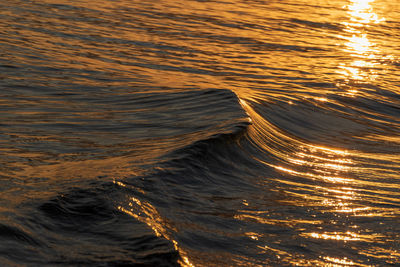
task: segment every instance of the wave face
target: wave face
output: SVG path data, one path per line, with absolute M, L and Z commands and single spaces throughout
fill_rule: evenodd
M 0 186 L 0 266 L 303 266 L 383 266 L 400 264 L 400 98 L 399 5 L 389 0 L 191 1 L 77 1 L 56 0 L 34 1 L 11 0 L 0 3 Z

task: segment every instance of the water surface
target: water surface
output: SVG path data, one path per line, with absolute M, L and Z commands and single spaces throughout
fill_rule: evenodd
M 124 265 L 165 266 L 383 266 L 400 264 L 400 51 L 399 4 L 387 0 L 189 1 L 118 1 L 10 0 L 0 4 L 0 261 L 2 265 L 54 266 L 61 265 L 119 266 Z

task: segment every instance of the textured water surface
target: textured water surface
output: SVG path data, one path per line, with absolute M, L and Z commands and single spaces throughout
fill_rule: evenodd
M 400 5 L 396 1 L 380 0 L 197 1 L 55 0 L 8 0 L 0 3 L 0 265 L 5 266 L 338 266 L 394 266 L 400 264 L 400 18 Z

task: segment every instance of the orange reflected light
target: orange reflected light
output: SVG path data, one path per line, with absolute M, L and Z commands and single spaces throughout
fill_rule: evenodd
M 365 24 L 375 23 L 379 23 L 385 20 L 384 18 L 379 18 L 377 14 L 373 12 L 373 8 L 370 4 L 375 0 L 353 0 L 351 5 L 348 6 L 349 11 L 348 12 L 351 16 L 350 20 L 357 23 L 350 25 L 353 26 L 361 26 Z
M 320 179 L 331 182 L 332 183 L 348 183 L 352 182 L 352 179 L 345 178 L 339 177 L 329 176 L 323 175 L 319 175 L 308 172 L 300 172 L 296 171 L 280 166 L 276 166 L 268 164 L 278 170 L 288 173 L 292 175 L 296 175 L 300 176 L 307 177 L 314 179 Z
M 335 189 L 329 188 L 325 188 L 325 190 L 331 192 L 331 193 L 335 193 L 339 195 L 346 195 L 350 196 L 355 195 L 355 193 L 353 189 L 352 188 L 348 188 L 344 189 L 343 187 L 340 189 Z
M 359 241 L 368 242 L 380 242 L 378 239 L 382 237 L 382 235 L 372 234 L 364 234 L 364 235 L 348 231 L 346 232 L 333 232 L 317 233 L 315 232 L 311 233 L 307 233 L 301 234 L 304 236 L 313 238 L 318 239 L 331 240 L 335 240 L 347 242 Z
M 348 266 L 346 265 L 355 265 L 355 262 L 354 262 L 350 260 L 346 257 L 342 258 L 343 259 L 338 258 L 334 258 L 326 256 L 322 258 L 325 260 L 333 263 L 335 264 Z
M 322 102 L 326 102 L 329 100 L 327 98 L 323 97 L 314 97 L 315 100 Z
M 329 240 L 333 240 L 352 241 L 359 241 L 361 240 L 358 236 L 357 234 L 349 232 L 343 233 L 334 232 L 332 233 L 322 233 L 324 234 L 318 233 L 310 233 L 307 235 L 313 238 Z
M 265 162 L 264 163 L 276 169 L 293 175 L 297 175 L 314 179 L 320 179 L 334 183 L 349 183 L 354 180 L 338 176 L 338 172 L 345 172 L 350 170 L 353 163 L 351 159 L 345 157 L 350 153 L 343 150 L 334 149 L 312 145 L 303 146 L 305 145 L 299 147 L 304 151 L 297 152 L 292 156 L 287 155 L 286 161 L 296 166 L 311 167 L 310 171 L 298 171 L 288 167 L 270 164 Z
M 257 233 L 251 232 L 247 232 L 249 233 L 245 233 L 245 235 L 254 240 L 259 240 L 260 236 L 261 237 L 263 236 Z
M 328 154 L 332 154 L 329 156 L 336 156 L 340 155 L 341 156 L 345 156 L 349 155 L 349 152 L 345 151 L 346 150 L 341 150 L 324 147 L 320 146 L 310 145 L 311 150 L 312 152 L 316 152 L 318 150 L 322 152 L 324 152 Z
M 358 58 L 349 64 L 340 64 L 338 73 L 355 80 L 376 79 L 376 72 L 370 69 L 377 65 L 376 62 L 366 61 L 376 59 L 377 50 L 373 48 L 376 44 L 371 43 L 367 35 L 359 27 L 367 27 L 371 24 L 378 24 L 386 19 L 381 18 L 374 12 L 371 4 L 375 0 L 351 0 L 351 3 L 347 6 L 349 15 L 350 15 L 349 21 L 341 23 L 346 26 L 345 31 L 353 35 L 349 36 L 338 36 L 346 41 L 345 43 L 346 49 L 344 50 L 352 55 L 350 56 Z M 356 92 L 350 92 L 349 95 L 354 97 Z
M 350 167 L 348 166 L 338 164 L 330 163 L 321 163 L 309 161 L 293 158 L 288 158 L 288 161 L 291 163 L 298 165 L 307 166 L 324 168 L 324 170 L 315 169 L 317 171 L 325 173 L 330 173 L 330 171 L 334 170 L 337 171 L 345 171 L 350 169 Z M 327 170 L 331 170 L 329 171 L 327 172 Z
M 349 9 L 355 11 L 360 10 L 364 10 L 371 9 L 371 7 L 370 3 L 375 1 L 373 0 L 351 0 L 351 5 L 349 5 Z
M 359 68 L 350 67 L 348 66 L 342 65 L 338 67 L 341 69 L 342 69 L 339 73 L 349 77 L 354 80 L 362 80 L 366 76 L 361 73 Z
M 344 207 L 341 209 L 335 210 L 335 212 L 346 213 L 356 213 L 356 212 L 369 210 L 372 208 L 370 207 L 364 207 L 352 208 L 348 207 Z
M 349 41 L 346 44 L 346 46 L 350 48 L 352 53 L 353 52 L 354 52 L 359 55 L 364 55 L 368 52 L 372 52 L 370 46 L 371 48 L 371 43 L 367 37 L 367 35 L 365 34 L 363 34 L 360 36 L 353 35 L 353 36 L 349 38 L 347 37 L 343 37 Z
M 373 63 L 362 60 L 356 60 L 352 62 L 352 65 L 356 67 L 364 68 L 369 67 L 373 67 L 374 65 Z
M 369 62 L 362 60 L 356 60 L 352 62 L 350 66 L 348 66 L 344 64 L 339 65 L 339 69 L 341 69 L 341 71 L 337 71 L 342 75 L 347 76 L 355 80 L 361 80 L 365 79 L 374 80 L 377 78 L 377 72 L 373 69 L 377 64 L 373 62 Z M 357 90 L 349 90 L 348 93 L 353 94 L 357 93 Z M 376 57 L 372 55 L 368 58 L 373 58 Z
M 179 262 L 182 266 L 189 267 L 195 267 L 190 261 L 185 251 L 179 247 L 178 242 L 171 237 L 168 230 L 164 227 L 165 223 L 161 216 L 155 208 L 149 203 L 140 200 L 134 197 L 130 197 L 129 208 L 127 208 L 120 206 L 117 207 L 120 211 L 148 225 L 154 232 L 156 236 L 165 238 L 173 243 L 175 250 L 179 252 L 181 258 Z
M 400 252 L 399 250 L 387 249 L 375 246 L 374 246 L 367 248 L 363 251 L 359 251 L 359 254 L 367 256 L 371 258 L 377 258 L 379 259 L 388 258 L 391 260 L 387 262 L 390 263 L 394 265 L 400 263 Z
M 324 161 L 327 162 L 331 162 L 345 164 L 351 164 L 353 163 L 351 159 L 339 158 L 320 157 L 312 154 L 308 154 L 303 152 L 298 152 L 296 155 L 299 157 L 303 158 L 307 158 Z M 347 155 L 347 153 L 349 152 L 330 149 L 330 151 L 333 151 L 338 154 L 340 153 L 342 155 Z M 326 150 L 326 148 L 323 149 Z

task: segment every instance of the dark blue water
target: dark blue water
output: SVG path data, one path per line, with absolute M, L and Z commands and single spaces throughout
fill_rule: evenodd
M 117 1 L 12 0 L 0 2 L 0 265 L 7 266 L 395 266 L 400 264 L 400 54 L 398 50 L 400 30 L 400 4 L 385 0 L 283 1 Z

